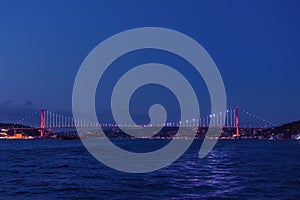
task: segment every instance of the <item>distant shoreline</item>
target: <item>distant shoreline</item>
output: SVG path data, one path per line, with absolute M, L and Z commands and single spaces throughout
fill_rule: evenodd
M 109 139 L 119 138 L 120 139 L 134 139 L 138 138 L 149 139 L 204 139 L 207 133 L 208 127 L 182 127 L 181 134 L 177 133 L 179 127 L 175 126 L 158 127 L 161 131 L 157 132 L 157 127 L 145 127 L 144 128 L 154 133 L 154 135 L 147 137 L 143 137 L 143 133 L 142 130 L 136 129 L 133 126 L 130 130 L 127 126 L 127 132 L 124 132 L 121 128 L 115 127 L 106 127 L 91 129 L 86 129 L 85 134 L 79 136 L 75 128 L 56 133 L 50 132 L 52 129 L 45 129 L 45 135 L 41 137 L 40 129 L 18 124 L 6 124 L 0 123 L 0 139 L 22 139 L 26 140 L 31 139 L 51 139 L 72 140 L 76 140 L 88 138 L 97 138 L 104 135 L 100 133 L 104 132 Z M 294 140 L 300 132 L 300 121 L 296 121 L 273 128 L 251 128 L 239 127 L 239 135 L 236 134 L 236 127 L 217 127 L 211 129 L 220 134 L 211 135 L 210 139 L 233 140 Z M 134 132 L 136 137 L 130 136 L 130 131 Z

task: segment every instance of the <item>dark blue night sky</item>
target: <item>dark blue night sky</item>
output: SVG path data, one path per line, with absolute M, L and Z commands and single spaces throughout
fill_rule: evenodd
M 170 28 L 186 34 L 198 41 L 208 52 L 214 60 L 222 75 L 226 88 L 228 103 L 228 107 L 238 106 L 261 115 L 278 124 L 300 119 L 300 83 L 299 79 L 300 71 L 300 4 L 298 0 L 280 1 L 186 1 L 164 1 L 156 1 L 29 1 L 0 1 L 0 64 L 1 74 L 0 121 L 17 119 L 43 107 L 53 111 L 71 113 L 73 83 L 77 72 L 83 60 L 92 49 L 102 41 L 115 34 L 125 30 L 139 27 L 152 26 Z

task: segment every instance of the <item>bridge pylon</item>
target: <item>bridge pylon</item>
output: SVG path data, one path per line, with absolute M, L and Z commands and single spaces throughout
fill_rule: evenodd
M 235 107 L 235 121 L 236 135 L 238 138 L 240 136 L 239 131 L 239 107 Z
M 40 137 L 44 137 L 45 133 L 45 112 L 46 110 L 45 109 L 41 109 L 40 114 Z

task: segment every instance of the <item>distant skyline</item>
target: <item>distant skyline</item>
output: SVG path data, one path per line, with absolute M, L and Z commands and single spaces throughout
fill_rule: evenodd
M 0 122 L 20 119 L 41 108 L 45 108 L 52 111 L 71 114 L 72 96 L 73 83 L 77 72 L 83 60 L 92 49 L 101 42 L 111 36 L 125 30 L 139 27 L 152 26 L 170 28 L 188 35 L 196 40 L 206 49 L 217 65 L 223 78 L 227 94 L 228 108 L 238 106 L 258 114 L 279 125 L 288 122 L 300 119 L 300 97 L 299 88 L 300 62 L 299 58 L 300 46 L 300 4 L 298 0 L 283 1 L 279 0 L 273 1 L 191 1 L 187 2 L 179 1 L 162 2 L 157 0 L 145 2 L 139 1 L 32 1 L 0 1 L 0 65 L 1 73 Z M 138 53 L 139 57 L 137 62 L 148 60 Z M 158 60 L 163 61 L 169 56 L 157 56 Z M 127 59 L 124 64 L 134 63 L 134 61 Z

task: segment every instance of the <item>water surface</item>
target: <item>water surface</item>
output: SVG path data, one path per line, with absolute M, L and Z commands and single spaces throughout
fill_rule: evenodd
M 214 198 L 225 199 L 288 199 L 300 199 L 300 143 L 292 141 L 267 141 L 245 140 L 236 141 L 226 140 L 219 141 L 211 153 L 204 159 L 198 159 L 198 152 L 202 141 L 195 141 L 191 147 L 178 161 L 167 167 L 151 173 L 143 174 L 130 174 L 117 171 L 109 168 L 100 163 L 89 154 L 80 141 L 46 140 L 0 140 L 0 199 L 8 199 L 12 198 L 23 199 L 131 199 L 135 198 L 150 199 L 180 199 L 184 198 L 197 199 L 210 199 Z M 167 142 L 160 140 L 135 140 L 121 139 L 114 142 L 129 149 L 135 146 L 147 150 L 147 148 L 160 147 Z

